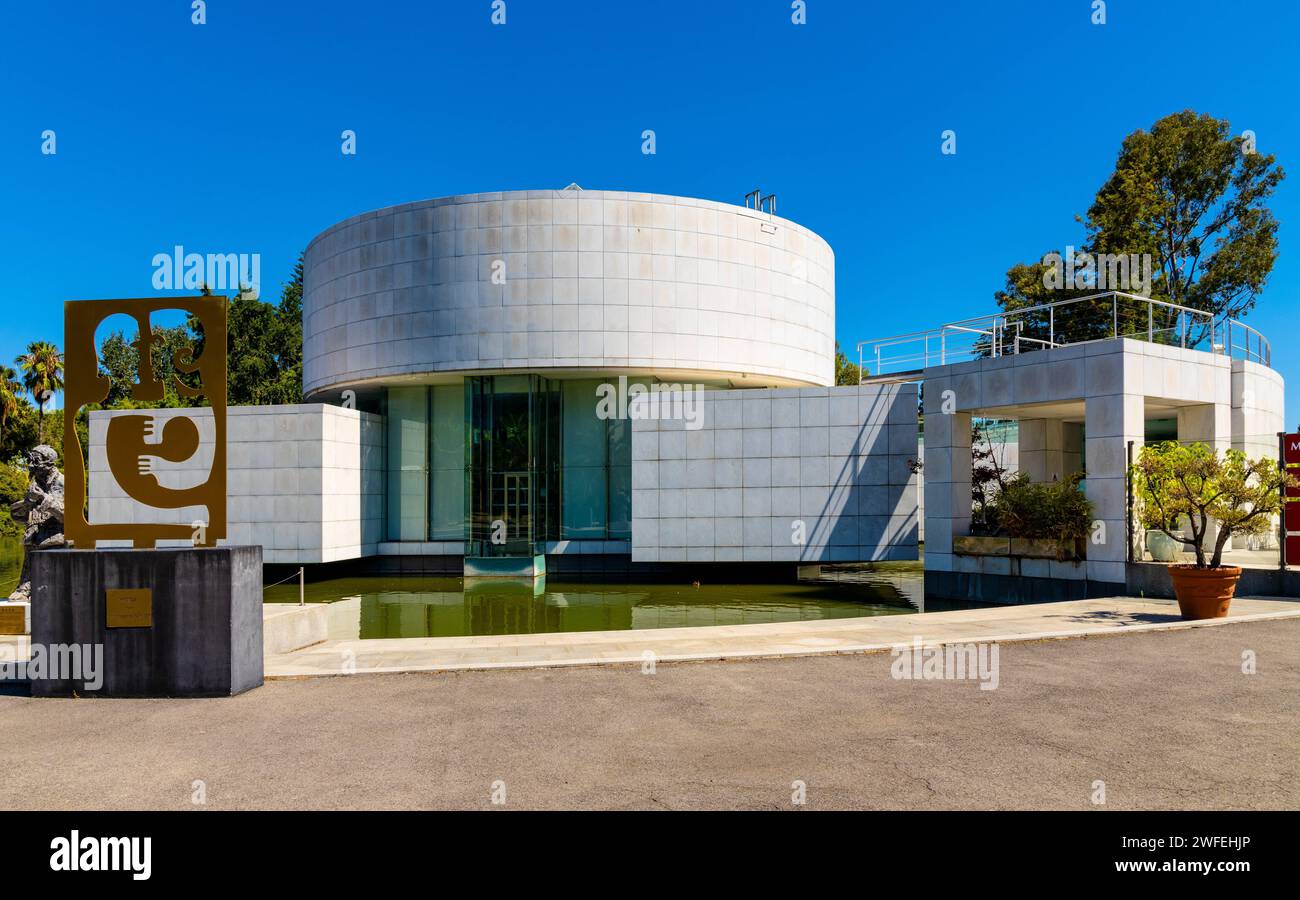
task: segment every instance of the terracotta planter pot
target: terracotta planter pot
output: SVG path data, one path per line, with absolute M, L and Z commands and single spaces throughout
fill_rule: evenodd
M 1169 565 L 1168 569 L 1183 619 L 1201 619 L 1225 617 L 1242 571 L 1241 567 L 1223 566 L 1216 569 L 1200 569 L 1190 565 Z

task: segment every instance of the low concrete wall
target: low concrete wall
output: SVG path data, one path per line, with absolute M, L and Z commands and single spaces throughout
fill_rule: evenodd
M 1300 597 L 1300 570 L 1244 568 L 1235 592 L 1237 596 L 1259 596 Z M 1127 591 L 1129 595 L 1170 599 L 1174 598 L 1170 577 L 1164 563 L 1135 562 L 1126 565 Z
M 935 571 L 926 569 L 924 579 L 926 598 L 1006 605 L 1032 604 L 1099 597 L 1124 596 L 1125 584 L 1079 579 L 1013 576 L 971 572 Z
M 86 677 L 75 678 L 66 672 L 31 681 L 34 696 L 167 697 L 230 696 L 261 685 L 263 676 L 262 555 L 259 546 L 144 550 L 120 549 L 36 551 L 32 558 L 32 646 L 78 645 L 102 648 L 101 686 L 88 691 Z M 108 628 L 106 591 L 114 589 L 149 589 L 152 593 L 152 626 Z
M 265 604 L 263 610 L 263 647 L 265 656 L 290 652 L 328 640 L 328 605 L 319 603 L 301 605 L 291 604 Z

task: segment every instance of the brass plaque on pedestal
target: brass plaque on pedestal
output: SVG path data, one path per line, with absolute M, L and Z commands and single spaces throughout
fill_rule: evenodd
M 0 606 L 0 635 L 23 635 L 27 633 L 26 618 L 26 606 L 18 604 Z
M 150 589 L 108 589 L 106 595 L 107 628 L 129 628 L 152 627 L 152 593 Z

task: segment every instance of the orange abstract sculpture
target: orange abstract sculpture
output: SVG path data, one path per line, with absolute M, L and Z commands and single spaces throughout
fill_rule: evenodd
M 227 310 L 225 297 L 199 296 L 65 302 L 65 385 L 64 438 L 66 478 L 65 537 L 76 547 L 93 548 L 97 540 L 131 540 L 136 548 L 152 548 L 158 539 L 188 539 L 196 545 L 211 546 L 226 535 L 226 468 Z M 110 392 L 110 379 L 101 373 L 94 335 L 101 321 L 117 313 L 132 316 L 138 324 L 138 382 L 131 387 L 131 397 L 138 401 L 156 401 L 164 398 L 165 384 L 153 373 L 151 313 L 174 309 L 184 310 L 196 318 L 205 336 L 202 356 L 195 361 L 193 346 L 176 352 L 172 360 L 177 373 L 198 376 L 197 387 L 174 375 L 174 387 L 181 397 L 207 399 L 214 422 L 215 443 L 209 476 L 203 483 L 184 489 L 164 488 L 151 470 L 153 458 L 176 462 L 192 458 L 200 449 L 200 434 L 194 418 L 177 414 L 164 422 L 159 443 L 155 440 L 155 418 L 147 412 L 115 415 L 110 419 L 105 442 L 110 472 L 127 495 L 140 503 L 160 510 L 199 506 L 207 509 L 207 522 L 197 531 L 189 524 L 88 522 L 86 511 L 86 471 L 74 421 L 81 406 L 103 402 Z

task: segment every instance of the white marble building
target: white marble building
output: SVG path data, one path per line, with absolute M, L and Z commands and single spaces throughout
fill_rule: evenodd
M 1144 298 L 1113 295 L 1115 328 L 1147 304 L 1135 335 L 1067 344 L 1055 325 L 1075 301 L 958 323 L 904 337 L 921 346 L 911 369 L 890 377 L 878 365 L 901 341 L 878 342 L 870 384 L 836 387 L 834 382 L 835 258 L 827 243 L 806 227 L 757 209 L 694 198 L 574 189 L 461 195 L 391 207 L 348 218 L 311 240 L 304 261 L 304 387 L 308 404 L 230 410 L 228 543 L 261 543 L 269 563 L 310 564 L 362 560 L 439 560 L 442 572 L 483 561 L 598 560 L 628 569 L 685 564 L 784 564 L 915 559 L 923 538 L 928 583 L 938 596 L 1002 596 L 1040 579 L 1050 589 L 1122 592 L 1129 552 L 1125 480 L 1128 446 L 1156 434 L 1273 454 L 1282 421 L 1283 380 L 1269 367 L 1266 341 L 1239 323 L 1201 322 L 1199 349 L 1186 349 L 1190 309 L 1160 306 L 1161 331 Z M 1006 420 L 996 445 L 1004 466 L 1042 482 L 1086 471 L 1086 492 L 1107 537 L 1077 563 L 954 553 L 954 540 L 971 536 L 971 419 Z M 103 463 L 104 426 L 112 412 L 91 414 L 91 521 L 195 521 L 193 509 L 157 515 L 129 501 Z M 699 402 L 697 420 L 605 414 L 598 398 L 615 383 L 620 392 L 678 389 Z M 154 467 L 166 485 L 190 483 L 211 464 L 211 449 L 182 465 Z M 987 341 L 964 361 L 954 362 L 953 341 Z M 920 447 L 917 384 L 924 390 L 924 440 Z
M 1277 433 L 1284 429 L 1282 376 L 1266 365 L 1221 354 L 1126 338 L 1119 338 L 925 368 L 925 491 L 927 592 L 970 596 L 971 579 L 1043 578 L 1094 583 L 1093 591 L 1123 593 L 1129 556 L 1126 477 L 1130 441 L 1137 454 L 1153 421 L 1175 422 L 1174 440 L 1204 442 L 1217 449 L 1238 448 L 1254 456 L 1277 456 Z M 1083 563 L 954 554 L 954 537 L 970 533 L 971 421 L 973 416 L 1018 419 L 1020 424 L 1019 464 L 1036 481 L 1048 481 L 1086 470 L 1086 493 L 1102 526 Z M 1067 437 L 1073 432 L 1084 437 L 1081 459 Z
M 915 388 L 834 386 L 834 255 L 825 241 L 805 227 L 756 208 L 663 195 L 572 189 L 476 194 L 406 204 L 362 214 L 328 228 L 310 243 L 304 261 L 304 386 L 310 405 L 231 409 L 228 542 L 260 542 L 270 563 L 315 563 L 372 557 L 617 556 L 636 563 L 786 561 L 916 558 L 918 479 L 906 462 L 918 456 Z M 648 389 L 679 386 L 702 397 L 698 431 L 675 419 L 603 419 L 596 402 L 602 384 Z M 103 435 L 110 412 L 92 415 L 91 520 L 143 521 L 151 514 L 128 499 L 104 464 Z M 164 484 L 190 483 L 211 464 L 210 450 L 179 466 L 156 465 Z M 153 521 L 193 522 L 198 511 L 174 510 Z M 497 524 L 505 526 L 505 545 L 494 542 Z M 790 534 L 794 519 L 807 528 L 802 537 Z

